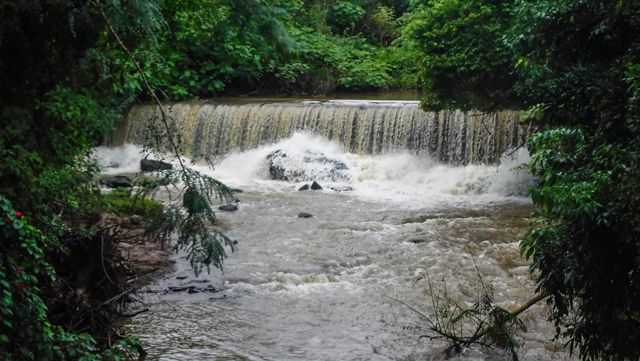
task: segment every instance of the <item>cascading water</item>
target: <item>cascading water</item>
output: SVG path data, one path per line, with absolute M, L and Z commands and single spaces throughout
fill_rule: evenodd
M 486 115 L 458 112 L 425 113 L 413 102 L 333 101 L 247 104 L 179 103 L 170 112 L 184 135 L 183 142 L 192 157 L 207 155 L 216 160 L 214 169 L 199 164 L 193 167 L 243 191 L 236 213 L 216 213 L 228 228 L 227 235 L 238 242 L 238 250 L 226 259 L 224 272 L 195 278 L 187 261 L 178 254 L 175 270 L 148 287 L 144 296 L 148 311 L 134 318 L 127 327 L 145 342 L 150 360 L 440 360 L 445 344 L 419 337 L 427 332 L 428 322 L 393 299 L 398 299 L 432 316 L 427 279 L 438 289 L 446 288 L 451 298 L 470 305 L 475 301 L 478 274 L 494 288 L 497 303 L 507 308 L 528 300 L 536 289 L 525 260 L 519 257 L 518 244 L 527 227 L 531 206 L 525 195 L 532 176 L 513 169 L 529 159 L 525 149 L 508 150 L 521 145 L 528 131 L 513 112 Z M 108 173 L 139 172 L 140 147 L 128 143 L 142 143 L 145 120 L 153 116 L 152 107 L 134 106 L 114 143 L 123 143 L 117 147 L 99 147 L 95 154 Z M 528 329 L 520 353 L 520 360 L 563 360 L 571 357 L 551 340 L 554 326 L 545 321 L 545 308 L 538 304 L 523 316 Z M 470 349 L 457 357 L 464 360 L 503 360 L 504 354 Z M 199 286 L 205 283 L 223 291 L 216 293 L 164 293 L 170 287 Z M 318 191 L 297 191 L 301 184 L 316 180 L 325 188 Z M 280 167 L 288 181 L 273 179 L 273 165 Z M 297 218 L 298 212 L 309 212 L 312 218 Z
M 425 112 L 419 106 L 418 102 L 406 101 L 343 101 L 313 101 L 234 104 L 203 102 L 179 103 L 171 105 L 168 112 L 179 128 L 184 138 L 186 152 L 194 157 L 223 155 L 235 150 L 245 150 L 286 139 L 297 131 L 303 130 L 319 135 L 343 145 L 348 152 L 360 154 L 379 154 L 395 151 L 408 151 L 421 156 L 429 156 L 447 164 L 495 163 L 506 150 L 522 145 L 528 134 L 527 124 L 523 123 L 516 112 L 506 111 L 494 113 L 463 112 L 459 111 Z M 158 119 L 157 107 L 142 105 L 133 107 L 129 112 L 124 125 L 115 140 L 115 144 L 130 143 L 144 144 L 147 125 Z

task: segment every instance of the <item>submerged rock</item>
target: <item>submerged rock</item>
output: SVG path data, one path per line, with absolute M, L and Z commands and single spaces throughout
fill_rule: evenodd
M 163 161 L 150 159 L 143 159 L 140 161 L 140 165 L 141 171 L 146 172 L 150 172 L 164 170 L 169 170 L 173 168 L 173 165 L 169 163 Z
M 133 183 L 132 179 L 129 177 L 121 175 L 116 175 L 118 176 L 113 176 L 106 179 L 102 181 L 102 184 L 107 187 L 112 188 L 125 188 L 132 187 Z
M 330 189 L 335 190 L 333 191 L 340 192 L 353 191 L 353 187 L 347 186 L 337 186 L 335 187 L 330 187 Z
M 176 293 L 185 291 L 190 294 L 197 293 L 204 293 L 202 292 L 215 293 L 222 291 L 216 288 L 211 285 L 208 285 L 204 287 L 200 287 L 192 285 L 188 286 L 171 286 L 164 290 L 163 294 L 172 293 Z
M 231 212 L 238 210 L 238 209 L 237 205 L 233 204 L 227 204 L 225 205 L 219 206 L 218 209 L 222 211 Z
M 407 242 L 415 244 L 425 243 L 428 242 L 424 239 L 411 239 L 407 241 Z
M 313 217 L 313 215 L 309 213 L 305 212 L 301 212 L 298 214 L 298 218 L 309 218 Z

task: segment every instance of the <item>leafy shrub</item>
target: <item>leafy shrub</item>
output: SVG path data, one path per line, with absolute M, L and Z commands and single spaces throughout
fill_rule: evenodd
M 3 250 L 0 254 L 0 314 L 2 315 L 0 325 L 0 360 L 24 360 L 53 361 L 70 359 L 97 360 L 123 360 L 126 353 L 135 354 L 138 344 L 133 340 L 123 340 L 110 349 L 100 353 L 93 338 L 86 334 L 74 334 L 66 332 L 48 319 L 48 310 L 42 295 L 42 289 L 46 287 L 56 288 L 56 272 L 47 260 L 46 251 L 52 248 L 61 248 L 59 244 L 45 233 L 30 224 L 27 215 L 15 210 L 7 199 L 0 195 L 0 230 L 3 242 Z
M 513 106 L 515 97 L 512 91 L 515 79 L 512 70 L 512 53 L 501 39 L 510 24 L 509 11 L 512 1 L 458 0 L 431 0 L 420 5 L 403 30 L 405 36 L 413 40 L 421 57 L 420 64 L 420 76 L 425 93 L 422 105 L 433 110 L 440 110 L 444 108 L 460 109 L 508 107 Z
M 107 204 L 107 209 L 119 215 L 139 215 L 148 218 L 158 217 L 163 213 L 163 205 L 159 202 L 144 196 L 133 193 L 130 189 L 115 189 L 115 190 L 105 195 L 105 200 Z
M 339 0 L 333 5 L 330 18 L 330 22 L 335 33 L 338 34 L 345 34 L 355 29 L 357 24 L 362 20 L 365 14 L 365 10 L 360 6 L 348 1 Z

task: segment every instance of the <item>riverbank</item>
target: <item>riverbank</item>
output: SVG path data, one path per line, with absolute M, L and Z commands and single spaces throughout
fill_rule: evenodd
M 131 276 L 128 281 L 131 286 L 134 290 L 138 290 L 167 273 L 173 271 L 176 262 L 171 258 L 175 253 L 170 244 L 164 244 L 159 241 L 150 241 L 145 235 L 145 230 L 146 226 L 137 215 L 127 216 L 119 216 L 111 214 L 105 216 L 108 223 L 126 230 L 118 244 L 118 247 L 121 255 L 126 261 L 131 272 Z

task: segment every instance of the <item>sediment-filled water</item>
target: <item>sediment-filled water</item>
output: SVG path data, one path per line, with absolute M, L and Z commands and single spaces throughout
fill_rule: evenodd
M 322 136 L 343 146 L 346 151 L 358 154 L 379 154 L 401 151 L 429 157 L 450 164 L 495 163 L 505 151 L 522 145 L 528 133 L 528 123 L 520 119 L 517 112 L 509 111 L 490 113 L 451 111 L 435 112 L 424 112 L 416 101 L 382 101 L 334 100 L 329 101 L 266 102 L 250 103 L 189 102 L 173 104 L 166 108 L 172 121 L 183 136 L 184 151 L 194 157 L 215 157 L 239 150 L 246 150 L 288 138 L 295 132 L 303 130 Z M 128 113 L 125 123 L 114 140 L 114 144 L 133 143 L 142 144 L 149 135 L 148 124 L 157 124 L 159 113 L 157 107 L 146 105 L 134 106 Z
M 524 148 L 511 153 L 503 140 L 471 138 L 470 124 L 438 128 L 438 132 L 465 128 L 470 144 L 451 146 L 438 137 L 439 147 L 453 153 L 431 153 L 428 147 L 429 119 L 447 116 L 421 113 L 412 105 L 398 105 L 392 110 L 396 133 L 383 133 L 387 140 L 349 141 L 337 130 L 336 114 L 357 113 L 370 111 L 354 103 L 351 108 L 341 105 L 332 110 L 315 108 L 257 105 L 185 105 L 177 122 L 187 129 L 201 127 L 185 137 L 189 143 L 199 140 L 198 150 L 218 154 L 214 169 L 199 164 L 194 167 L 242 190 L 236 213 L 217 212 L 229 236 L 238 241 L 238 250 L 228 256 L 222 273 L 218 270 L 195 277 L 182 253 L 176 256 L 176 269 L 143 290 L 143 306 L 150 310 L 133 318 L 126 329 L 143 340 L 152 360 L 442 360 L 446 343 L 420 336 L 429 335 L 429 322 L 401 303 L 405 302 L 431 318 L 434 313 L 427 279 L 436 293 L 446 291 L 455 302 L 470 304 L 478 298 L 479 277 L 494 289 L 497 304 L 508 308 L 523 303 L 534 295 L 534 282 L 528 270 L 528 263 L 519 256 L 518 243 L 527 227 L 531 206 L 525 192 L 532 179 L 525 171 L 514 169 L 529 158 Z M 551 340 L 555 328 L 546 322 L 544 305 L 536 305 L 522 316 L 530 331 L 521 335 L 520 360 L 554 360 L 570 358 Z M 116 147 L 101 147 L 95 152 L 106 173 L 138 172 L 141 147 L 127 144 Z M 335 125 L 294 126 L 278 119 L 292 119 L 300 111 L 316 114 L 315 119 L 328 119 Z M 505 353 L 473 348 L 456 357 L 463 360 L 507 360 Z M 268 159 L 276 150 L 286 154 L 277 164 L 291 180 L 273 180 Z M 398 123 L 413 122 L 418 117 L 426 117 L 421 132 L 404 133 Z M 199 289 L 209 284 L 220 292 L 166 292 L 170 287 L 193 286 Z M 298 191 L 299 187 L 316 179 L 324 188 L 317 191 Z M 476 152 L 476 144 L 491 144 L 496 155 Z M 136 141 L 135 126 L 130 123 L 123 140 Z M 204 119 L 218 119 L 219 124 L 206 130 Z M 236 120 L 214 118 L 232 112 L 237 113 Z M 366 119 L 392 119 L 374 112 Z M 505 115 L 492 118 L 497 123 L 514 115 Z M 314 215 L 310 218 L 297 218 L 300 211 Z M 449 118 L 465 119 L 463 112 Z M 131 112 L 147 112 L 144 107 Z

